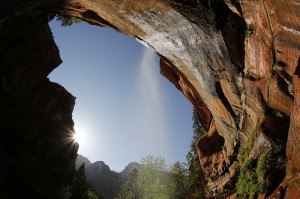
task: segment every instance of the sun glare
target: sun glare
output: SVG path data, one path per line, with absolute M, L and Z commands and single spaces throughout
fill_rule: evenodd
M 86 138 L 85 137 L 83 129 L 79 126 L 76 125 L 74 128 L 75 128 L 75 132 L 73 136 L 75 142 L 79 142 L 77 143 L 82 144 L 84 143 Z
M 75 142 L 79 142 L 79 135 L 75 130 L 73 137 L 73 138 Z

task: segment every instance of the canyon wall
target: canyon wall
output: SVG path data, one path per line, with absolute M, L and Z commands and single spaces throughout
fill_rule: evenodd
M 238 197 L 239 192 L 236 186 L 241 180 L 244 170 L 250 162 L 254 170 L 267 152 L 276 150 L 282 152 L 280 160 L 272 160 L 275 166 L 266 170 L 262 179 L 276 182 L 258 196 L 262 198 L 299 198 L 300 146 L 300 101 L 300 0 L 188 0 L 153 0 L 149 1 L 133 0 L 14 0 L 1 4 L 0 20 L 1 60 L 0 71 L 1 129 L 0 158 L 10 160 L 1 166 L 1 171 L 7 171 L 0 185 L 7 185 L 3 192 L 4 197 L 9 194 L 9 184 L 21 177 L 20 185 L 28 183 L 28 191 L 24 187 L 23 194 L 34 194 L 43 198 L 52 197 L 43 194 L 51 191 L 42 180 L 45 175 L 48 179 L 47 184 L 55 184 L 53 190 L 63 185 L 72 169 L 78 147 L 71 138 L 73 133 L 72 111 L 76 99 L 62 87 L 49 81 L 46 76 L 61 63 L 58 50 L 53 40 L 48 24 L 47 18 L 56 14 L 74 16 L 94 25 L 110 27 L 135 39 L 158 53 L 161 58 L 161 73 L 173 83 L 192 103 L 204 128 L 209 133 L 198 141 L 197 147 L 198 159 L 208 181 L 206 197 Z M 31 179 L 24 176 L 25 171 L 30 174 L 35 173 L 36 177 Z M 25 170 L 17 170 L 20 164 L 24 164 Z

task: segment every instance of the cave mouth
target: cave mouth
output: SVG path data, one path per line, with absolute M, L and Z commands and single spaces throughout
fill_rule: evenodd
M 1 187 L 0 194 L 5 198 L 23 198 L 27 196 L 31 198 L 60 198 L 63 187 L 70 179 L 77 153 L 78 145 L 74 144 L 72 136 L 74 123 L 72 118 L 72 114 L 75 103 L 75 97 L 58 84 L 52 82 L 47 78 L 50 73 L 62 63 L 57 46 L 53 40 L 53 36 L 49 28 L 47 18 L 41 11 L 46 12 L 41 7 L 31 12 L 10 17 L 4 19 L 5 29 L 1 34 L 2 45 L 1 49 L 6 52 L 1 54 L 4 68 L 1 68 L 2 82 L 0 104 L 3 116 L 1 123 L 0 156 L 5 162 L 0 165 L 1 176 L 0 183 Z M 182 110 L 187 110 L 187 107 L 182 107 L 182 102 L 177 102 L 172 98 L 168 103 L 174 105 L 177 113 L 172 112 L 170 119 L 177 115 L 183 116 Z M 180 131 L 182 136 L 187 133 L 182 127 L 182 121 L 173 123 L 173 127 Z M 184 141 L 172 131 L 172 137 L 180 143 Z M 114 142 L 113 146 L 118 149 L 131 148 L 129 144 L 124 147 L 118 146 Z M 191 121 L 192 112 L 184 119 Z M 116 153 L 117 158 L 122 159 L 124 155 Z M 182 99 L 186 101 L 182 94 L 175 90 Z M 174 142 L 172 146 L 178 150 L 178 146 Z M 64 77 L 73 76 L 72 72 Z M 20 187 L 17 193 L 15 187 Z M 95 124 L 100 121 L 98 117 Z M 188 140 L 188 146 L 190 139 L 185 136 Z M 116 138 L 122 140 L 121 136 Z M 184 153 L 185 158 L 185 150 L 180 151 Z
M 79 138 L 79 154 L 86 156 L 92 161 L 104 161 L 116 171 L 121 171 L 129 163 L 135 161 L 137 162 L 148 155 L 162 156 L 170 164 L 180 161 L 185 161 L 185 156 L 188 151 L 193 132 L 192 127 L 192 106 L 174 86 L 159 74 L 159 57 L 153 52 L 148 50 L 136 41 L 111 29 L 94 26 L 84 23 L 75 24 L 69 27 L 61 27 L 59 22 L 52 20 L 50 24 L 55 41 L 59 49 L 63 63 L 49 75 L 50 81 L 59 83 L 77 99 L 73 114 L 74 126 Z M 119 159 L 120 155 L 128 157 Z

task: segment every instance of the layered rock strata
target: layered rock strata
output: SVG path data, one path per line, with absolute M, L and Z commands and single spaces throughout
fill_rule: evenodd
M 284 179 L 286 164 L 289 171 L 284 190 L 279 197 L 292 198 L 297 180 L 292 179 L 299 174 L 300 167 L 299 144 L 300 140 L 299 111 L 300 9 L 300 4 L 297 0 L 287 1 L 281 0 L 239 1 L 231 0 L 217 1 L 193 0 L 189 1 L 169 0 L 55 0 L 51 1 L 39 0 L 15 0 L 2 4 L 0 18 L 1 62 L 0 69 L 1 87 L 0 94 L 2 116 L 0 122 L 5 131 L 1 132 L 1 156 L 8 158 L 14 156 L 8 165 L 3 165 L 4 169 L 17 165 L 23 154 L 17 151 L 12 154 L 4 152 L 10 149 L 14 152 L 21 143 L 31 143 L 36 137 L 26 141 L 21 129 L 12 126 L 37 126 L 37 136 L 48 145 L 48 153 L 60 155 L 56 157 L 51 155 L 35 160 L 42 164 L 64 157 L 69 159 L 45 169 L 55 174 L 51 182 L 59 182 L 69 173 L 76 149 L 76 145 L 70 141 L 61 147 L 62 153 L 57 153 L 55 143 L 60 142 L 72 134 L 73 126 L 71 114 L 75 99 L 61 87 L 48 81 L 47 76 L 61 62 L 47 23 L 47 16 L 57 14 L 74 16 L 95 25 L 110 27 L 135 39 L 156 51 L 161 57 L 161 71 L 193 104 L 201 122 L 208 135 L 199 140 L 197 149 L 200 162 L 208 181 L 209 191 L 206 197 L 216 197 L 221 194 L 225 197 L 235 192 L 235 186 L 239 173 L 247 161 L 256 162 L 268 151 L 280 148 L 285 151 L 280 164 L 271 171 L 266 171 L 265 179 L 275 179 L 279 182 L 274 184 L 262 197 L 268 197 Z M 30 115 L 31 124 L 19 124 L 18 117 L 23 110 Z M 23 135 L 19 139 L 20 143 L 11 146 L 7 142 L 12 135 Z M 41 185 L 34 188 L 31 193 L 40 194 L 44 191 Z M 32 156 L 37 156 L 38 145 L 32 148 Z M 24 161 L 28 167 L 35 164 L 32 157 L 31 163 Z

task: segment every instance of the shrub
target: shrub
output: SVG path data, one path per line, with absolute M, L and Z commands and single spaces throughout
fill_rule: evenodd
M 245 37 L 248 37 L 255 32 L 251 27 L 251 25 L 247 25 L 245 29 L 245 33 L 244 31 Z
M 61 26 L 66 27 L 66 26 L 70 26 L 75 23 L 76 24 L 82 22 L 82 20 L 75 17 L 69 16 L 57 16 L 57 19 L 56 20 L 61 22 Z
M 239 177 L 236 185 L 237 193 L 241 198 L 255 198 L 259 194 L 263 193 L 270 187 L 271 183 L 266 177 L 267 172 L 278 163 L 282 161 L 282 147 L 276 147 L 275 149 L 266 151 L 261 154 L 256 162 L 253 160 L 245 160 L 241 168 Z
M 257 119 L 257 122 L 255 127 L 251 133 L 247 141 L 246 145 L 242 150 L 240 155 L 239 158 L 240 166 L 244 161 L 245 159 L 249 154 L 253 146 L 254 140 L 255 140 L 258 127 L 259 123 L 259 119 Z
M 261 184 L 258 182 L 257 175 L 255 175 L 255 162 L 252 160 L 246 160 L 241 168 L 240 173 L 236 186 L 237 190 L 237 194 L 242 198 L 254 198 L 261 190 Z

